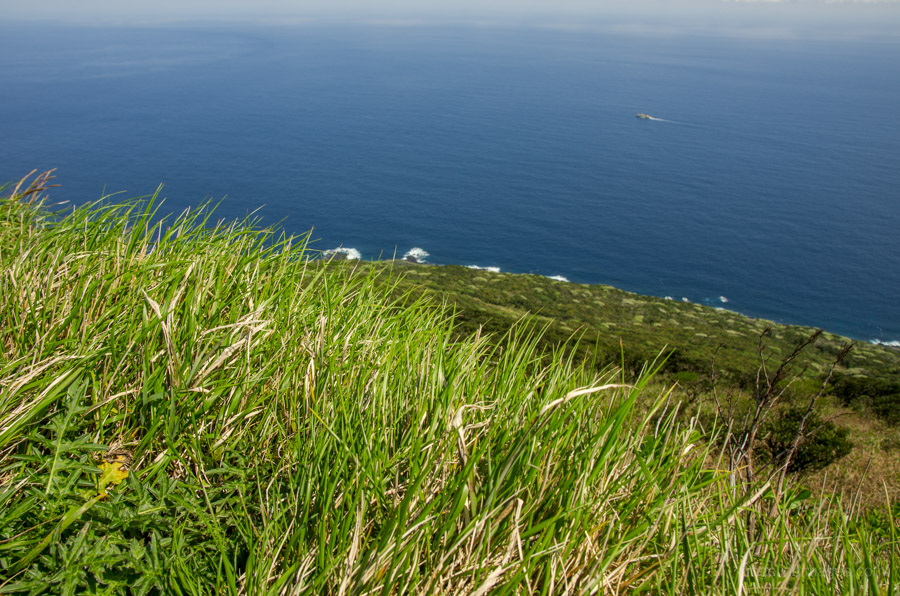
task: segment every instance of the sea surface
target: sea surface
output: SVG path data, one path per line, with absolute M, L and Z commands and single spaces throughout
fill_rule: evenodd
M 423 249 L 429 263 L 475 265 L 612 285 L 635 292 L 709 304 L 776 321 L 814 326 L 864 340 L 900 341 L 900 44 L 862 40 L 837 42 L 616 34 L 602 31 L 483 26 L 319 25 L 271 27 L 75 27 L 0 25 L 0 181 L 15 181 L 31 170 L 56 168 L 55 200 L 79 203 L 120 191 L 114 199 L 151 194 L 163 183 L 164 209 L 175 213 L 209 198 L 221 200 L 219 217 L 241 217 L 259 208 L 264 221 L 298 235 L 314 227 L 315 249 L 351 248 L 371 259 Z

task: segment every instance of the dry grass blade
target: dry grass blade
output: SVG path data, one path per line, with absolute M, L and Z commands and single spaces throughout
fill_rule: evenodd
M 588 395 L 611 389 L 630 388 L 634 387 L 626 384 L 606 384 L 601 386 L 584 388 L 571 391 L 564 396 L 553 401 L 544 406 L 539 413 L 540 416 L 577 397 Z
M 172 330 L 174 326 L 174 319 L 171 311 L 164 317 L 161 311 L 159 304 L 149 297 L 145 291 L 140 289 L 149 305 L 158 318 L 163 335 L 168 356 L 168 369 L 170 377 L 175 386 L 180 386 L 181 382 L 179 370 L 179 361 L 175 347 L 172 334 Z

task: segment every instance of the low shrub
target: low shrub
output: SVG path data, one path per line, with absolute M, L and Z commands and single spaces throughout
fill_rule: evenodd
M 794 441 L 804 417 L 807 416 L 803 432 L 788 465 L 788 471 L 794 473 L 811 472 L 825 467 L 850 453 L 853 445 L 849 438 L 849 430 L 829 420 L 823 420 L 820 415 L 814 411 L 807 413 L 805 408 L 791 407 L 782 411 L 770 425 L 764 443 L 772 462 L 778 465 L 782 465 L 790 453 Z

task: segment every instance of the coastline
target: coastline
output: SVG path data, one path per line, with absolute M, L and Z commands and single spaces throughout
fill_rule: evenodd
M 453 313 L 457 338 L 477 333 L 503 338 L 514 328 L 523 324 L 540 333 L 538 341 L 550 351 L 567 344 L 581 358 L 596 358 L 598 362 L 623 363 L 633 371 L 664 356 L 668 359 L 666 368 L 670 373 L 689 374 L 695 379 L 706 379 L 713 365 L 725 375 L 750 382 L 760 365 L 760 341 L 769 355 L 787 354 L 817 331 L 817 327 L 786 324 L 766 319 L 752 317 L 727 308 L 636 293 L 603 284 L 564 283 L 538 274 L 499 272 L 462 265 L 421 262 L 401 257 L 390 259 L 333 261 L 371 272 L 394 286 L 398 298 L 430 297 L 435 305 L 444 305 Z M 900 368 L 900 348 L 852 338 L 823 330 L 812 349 L 797 364 L 813 376 L 824 373 L 843 344 L 854 343 L 854 349 L 839 369 L 845 374 L 885 378 Z
M 364 259 L 356 249 L 339 247 L 321 252 L 323 259 L 330 261 L 357 261 L 361 263 L 399 263 L 405 265 L 417 265 L 440 268 L 457 268 L 466 269 L 476 276 L 479 272 L 486 274 L 540 278 L 550 281 L 579 287 L 612 289 L 638 300 L 646 300 L 652 302 L 661 301 L 696 306 L 744 318 L 748 321 L 758 322 L 773 327 L 785 327 L 801 329 L 821 329 L 830 336 L 859 344 L 866 344 L 890 350 L 900 354 L 900 340 L 890 339 L 857 337 L 829 331 L 827 326 L 791 323 L 747 314 L 730 306 L 731 302 L 726 296 L 693 300 L 687 297 L 661 296 L 636 292 L 601 283 L 584 283 L 574 282 L 561 275 L 551 275 L 535 273 L 503 271 L 500 267 L 455 263 L 435 263 L 428 260 L 429 253 L 418 247 L 411 249 L 399 257 L 372 260 Z

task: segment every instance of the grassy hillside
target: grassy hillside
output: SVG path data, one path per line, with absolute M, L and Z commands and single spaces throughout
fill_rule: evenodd
M 769 477 L 743 484 L 692 420 L 681 420 L 667 390 L 651 390 L 653 369 L 633 377 L 609 364 L 561 350 L 543 353 L 541 338 L 523 328 L 506 329 L 503 343 L 453 331 L 450 312 L 426 298 L 414 298 L 380 271 L 310 262 L 303 243 L 247 224 L 211 227 L 203 210 L 154 226 L 149 204 L 89 205 L 59 217 L 42 208 L 40 180 L 0 203 L 0 592 L 7 593 L 476 593 L 805 593 L 894 591 L 898 546 L 891 518 L 863 517 L 834 500 L 818 501 L 794 487 L 782 491 Z
M 668 357 L 656 378 L 656 384 L 671 389 L 672 400 L 680 402 L 684 418 L 698 416 L 706 423 L 716 415 L 712 379 L 714 370 L 717 390 L 745 404 L 751 402 L 763 357 L 770 368 L 817 331 L 812 328 L 777 324 L 721 309 L 629 293 L 609 286 L 565 283 L 540 276 L 498 273 L 455 266 L 433 266 L 396 261 L 376 263 L 357 263 L 355 267 L 376 269 L 392 280 L 399 276 L 394 295 L 429 296 L 452 307 L 457 338 L 480 331 L 502 342 L 506 330 L 518 321 L 528 321 L 544 330 L 537 342 L 540 348 L 550 350 L 562 345 L 574 360 L 624 364 L 626 376 L 640 372 L 642 365 L 663 353 Z M 886 492 L 891 500 L 900 499 L 900 350 L 825 333 L 801 352 L 792 369 L 797 378 L 776 408 L 775 418 L 792 407 L 805 407 L 810 395 L 814 394 L 842 346 L 853 345 L 851 352 L 836 368 L 826 396 L 816 404 L 822 418 L 849 432 L 852 451 L 825 468 L 805 470 L 798 479 L 822 496 L 838 491 L 847 503 L 864 503 L 868 508 L 883 505 Z
M 542 276 L 498 273 L 455 266 L 429 266 L 397 261 L 384 265 L 405 276 L 400 287 L 434 295 L 455 306 L 460 335 L 472 333 L 479 327 L 500 334 L 518 319 L 529 318 L 539 325 L 548 325 L 543 339 L 549 346 L 564 343 L 574 335 L 581 338 L 580 353 L 597 352 L 603 361 L 618 361 L 623 349 L 629 363 L 639 369 L 641 363 L 652 359 L 666 346 L 672 351 L 665 369 L 673 373 L 688 371 L 707 377 L 714 363 L 719 374 L 728 374 L 732 381 L 747 383 L 753 379 L 760 364 L 759 349 L 760 336 L 767 328 L 771 332 L 764 339 L 767 354 L 773 357 L 785 355 L 815 330 L 807 327 L 784 325 L 744 316 L 728 310 L 634 294 L 608 286 L 578 284 L 556 281 Z M 846 374 L 885 378 L 900 376 L 900 349 L 854 341 L 855 347 L 840 368 Z M 826 333 L 802 355 L 801 362 L 812 376 L 825 371 L 842 344 L 852 340 Z

